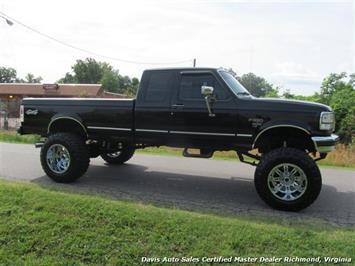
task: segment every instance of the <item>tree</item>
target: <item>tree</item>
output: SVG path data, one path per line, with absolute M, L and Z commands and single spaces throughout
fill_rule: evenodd
M 42 77 L 38 76 L 39 77 L 35 77 L 33 74 L 29 73 L 25 76 L 25 80 L 22 80 L 22 82 L 27 83 L 41 83 L 42 79 Z
M 112 92 L 125 94 L 131 96 L 135 95 L 138 87 L 139 81 L 136 77 L 132 79 L 127 76 L 121 76 L 118 70 L 114 69 L 109 63 L 103 62 L 99 62 L 92 58 L 87 58 L 84 60 L 77 60 L 75 64 L 72 67 L 72 73 L 67 72 L 65 76 L 57 82 L 60 83 L 76 83 L 101 84 L 104 90 Z
M 295 95 L 291 93 L 289 89 L 286 89 L 282 95 L 284 98 L 289 99 L 296 99 L 296 96 Z
M 16 82 L 17 78 L 17 74 L 16 70 L 12 68 L 0 67 L 0 83 L 12 83 Z
M 336 130 L 339 135 L 342 139 L 342 143 L 352 143 L 352 136 L 355 130 L 355 91 L 353 87 L 349 86 L 345 86 L 344 88 L 336 90 L 333 94 L 330 100 L 330 105 L 333 109 L 335 114 L 336 124 Z
M 225 70 L 234 76 L 252 95 L 256 97 L 278 97 L 279 89 L 278 87 L 274 88 L 272 84 L 268 83 L 263 77 L 258 76 L 253 73 L 248 73 L 241 76 L 238 75 L 236 71 L 235 71 L 231 68 Z
M 57 83 L 77 83 L 75 78 L 71 73 L 67 72 L 64 77 L 58 80 Z
M 248 73 L 243 75 L 237 78 L 239 81 L 253 96 L 258 97 L 264 97 L 268 94 L 272 92 L 275 93 L 272 84 L 268 83 L 264 78 L 258 76 L 253 73 Z
M 106 91 L 115 92 L 120 92 L 120 86 L 121 80 L 120 76 L 117 71 L 111 70 L 113 71 L 106 71 L 108 70 L 104 71 L 102 76 L 98 83 L 101 83 L 103 87 Z M 124 93 L 123 90 L 122 93 Z
M 344 72 L 340 73 L 341 74 L 333 73 L 329 74 L 328 76 L 323 79 L 321 86 L 321 102 L 329 105 L 331 98 L 333 94 L 336 90 L 341 89 L 345 86 L 345 82 L 343 80 L 348 75 Z
M 273 98 L 277 98 L 281 97 L 279 95 L 279 89 L 280 91 L 279 87 L 275 87 L 277 88 L 273 88 L 267 92 L 266 91 L 265 97 Z
M 329 74 L 325 79 L 324 77 L 321 88 L 320 102 L 331 106 L 335 113 L 336 127 L 335 129 L 341 138 L 342 142 L 347 144 L 352 142 L 352 138 L 354 134 L 355 130 L 355 74 L 350 74 L 347 81 L 347 74 L 344 72 L 338 74 L 334 73 Z

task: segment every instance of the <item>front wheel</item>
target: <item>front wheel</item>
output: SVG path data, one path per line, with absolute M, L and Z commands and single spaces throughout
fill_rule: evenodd
M 307 207 L 313 203 L 318 196 L 320 192 L 322 184 L 321 175 L 318 167 L 314 161 L 304 152 L 300 150 L 292 148 L 278 148 L 267 153 L 261 160 L 255 171 L 255 178 L 254 180 L 256 189 L 260 197 L 270 206 L 278 210 L 291 211 L 298 211 Z
M 72 182 L 79 178 L 87 171 L 89 164 L 89 151 L 86 146 L 84 141 L 78 136 L 68 133 L 57 133 L 50 136 L 44 144 L 41 150 L 41 154 L 40 155 L 42 167 L 46 174 L 53 180 L 60 183 L 67 183 Z
M 133 147 L 126 145 L 124 145 L 121 150 L 116 152 L 112 153 L 101 154 L 102 159 L 106 161 L 109 164 L 122 164 L 129 160 L 134 154 L 135 150 Z

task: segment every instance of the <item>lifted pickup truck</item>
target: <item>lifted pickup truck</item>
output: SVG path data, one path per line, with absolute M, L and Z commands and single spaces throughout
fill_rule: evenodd
M 187 157 L 211 158 L 215 151 L 235 151 L 240 161 L 255 165 L 255 187 L 261 198 L 273 208 L 290 211 L 298 211 L 310 205 L 319 195 L 322 183 L 320 172 L 315 161 L 323 158 L 335 147 L 338 137 L 332 134 L 334 127 L 334 115 L 330 107 L 316 103 L 278 99 L 269 99 L 255 98 L 229 73 L 223 69 L 203 68 L 181 68 L 177 69 L 156 69 L 144 71 L 136 99 L 119 99 L 77 98 L 73 99 L 57 98 L 25 98 L 20 110 L 21 120 L 20 134 L 40 134 L 46 141 L 36 146 L 41 146 L 41 163 L 46 174 L 56 182 L 72 182 L 84 174 L 88 169 L 90 158 L 101 156 L 108 164 L 121 164 L 129 160 L 136 150 L 151 146 L 168 146 L 184 148 L 183 155 Z M 245 160 L 245 156 L 250 157 L 255 161 Z

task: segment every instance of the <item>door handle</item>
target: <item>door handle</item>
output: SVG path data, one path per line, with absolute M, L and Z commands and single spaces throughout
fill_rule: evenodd
M 178 108 L 182 108 L 185 106 L 182 104 L 173 104 L 171 107 L 175 109 Z

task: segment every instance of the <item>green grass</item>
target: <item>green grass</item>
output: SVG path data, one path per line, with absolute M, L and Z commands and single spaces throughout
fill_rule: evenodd
M 342 168 L 355 169 L 355 151 L 354 147 L 350 148 L 346 148 L 345 146 L 339 146 L 336 151 L 333 151 L 325 160 L 321 160 L 317 162 L 320 166 Z M 39 135 L 19 135 L 12 131 L 8 131 L 0 130 L 0 142 L 18 143 L 27 144 L 32 144 L 41 140 Z M 182 156 L 182 149 L 177 148 L 163 147 L 158 148 L 154 147 L 149 147 L 147 148 L 138 150 L 137 152 L 147 154 L 161 155 L 166 156 Z M 228 152 L 215 152 L 213 158 L 213 159 L 224 160 L 239 160 L 237 157 L 235 152 L 232 151 Z M 246 160 L 251 162 L 255 159 L 245 157 Z
M 19 143 L 28 144 L 32 144 L 39 141 L 40 140 L 40 136 L 38 135 L 20 135 L 15 132 L 11 131 L 8 131 L 0 130 L 0 142 Z
M 221 217 L 171 209 L 166 209 L 134 203 L 115 201 L 93 196 L 72 194 L 45 189 L 33 184 L 16 182 L 0 181 L 0 260 L 2 265 L 71 265 L 75 264 L 114 265 L 139 265 L 141 257 L 188 256 L 200 257 L 209 256 L 296 256 L 307 257 L 322 256 L 349 257 L 355 254 L 354 240 L 355 236 L 354 227 L 336 227 L 311 221 L 296 222 L 292 219 L 240 218 Z

